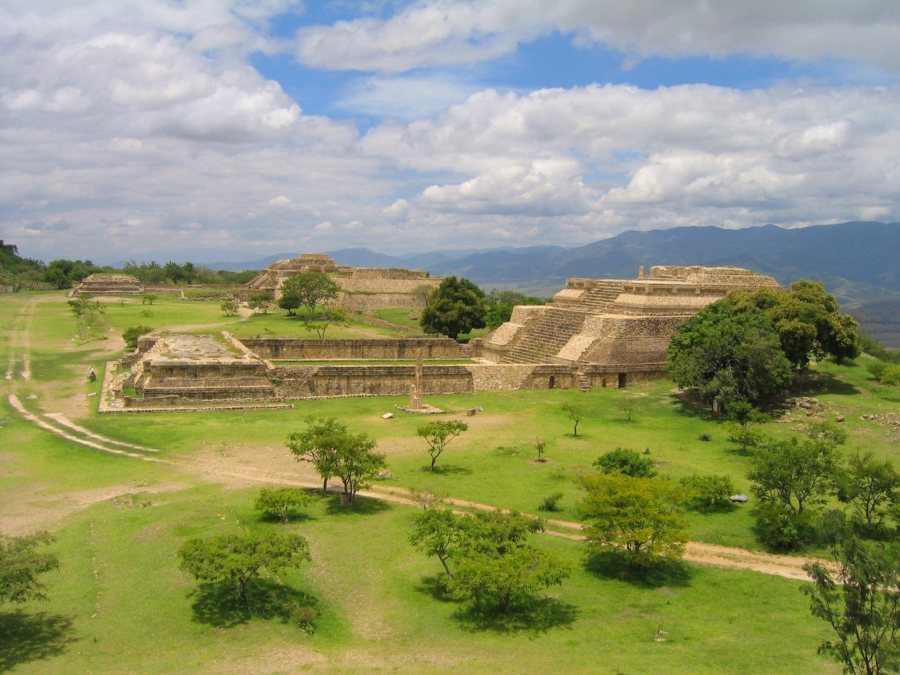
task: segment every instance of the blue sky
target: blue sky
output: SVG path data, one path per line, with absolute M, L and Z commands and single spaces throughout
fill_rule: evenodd
M 383 252 L 544 244 L 579 245 L 628 230 L 693 225 L 744 227 L 773 223 L 788 227 L 852 220 L 900 221 L 900 83 L 900 12 L 895 1 L 798 0 L 789 4 L 739 0 L 643 0 L 625 3 L 602 0 L 451 0 L 408 2 L 296 2 L 292 0 L 88 0 L 72 4 L 37 0 L 0 4 L 0 152 L 0 237 L 39 258 L 246 260 L 268 255 L 364 246 Z

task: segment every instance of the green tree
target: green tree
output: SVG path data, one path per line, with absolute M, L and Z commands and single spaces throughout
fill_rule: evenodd
M 308 331 L 315 331 L 319 340 L 323 340 L 328 327 L 332 325 L 343 326 L 345 327 L 350 325 L 349 315 L 343 308 L 337 307 L 324 308 L 322 312 L 314 317 L 307 315 L 304 320 L 304 328 Z
M 489 329 L 495 329 L 510 319 L 515 306 L 524 305 L 545 305 L 546 299 L 525 295 L 517 291 L 493 289 L 486 296 L 487 307 L 486 324 Z
M 451 276 L 442 280 L 441 284 L 431 293 L 421 315 L 420 324 L 425 332 L 443 334 L 456 340 L 460 334 L 469 332 L 475 328 L 481 328 L 486 325 L 487 305 L 484 293 L 479 287 L 467 279 Z
M 260 492 L 253 508 L 261 513 L 265 519 L 278 520 L 285 523 L 298 516 L 312 501 L 309 495 L 297 488 L 263 488 Z
M 604 474 L 619 473 L 633 477 L 650 478 L 656 475 L 653 460 L 640 454 L 633 450 L 619 447 L 600 456 L 593 464 L 597 468 Z
M 732 506 L 730 496 L 736 491 L 732 479 L 724 475 L 706 475 L 694 474 L 680 480 L 679 484 L 686 490 L 688 507 L 694 510 L 703 511 L 711 511 L 724 509 Z
M 900 474 L 890 461 L 878 462 L 870 451 L 863 454 L 858 452 L 848 458 L 846 469 L 841 473 L 837 482 L 838 488 L 838 497 L 841 501 L 852 505 L 856 519 L 862 523 L 871 531 L 883 525 L 886 518 L 896 507 L 900 493 Z
M 126 329 L 122 334 L 124 340 L 128 349 L 133 350 L 137 348 L 137 342 L 139 337 L 152 332 L 153 328 L 141 325 L 133 326 Z
M 233 299 L 222 302 L 220 306 L 224 316 L 229 317 L 236 316 L 239 310 L 239 306 L 237 302 Z
M 271 305 L 273 297 L 271 292 L 267 291 L 262 292 L 257 292 L 250 297 L 248 301 L 248 305 L 252 310 L 260 311 L 265 315 Z
M 444 569 L 449 580 L 453 576 L 448 561 L 460 551 L 466 544 L 469 531 L 468 525 L 471 519 L 466 516 L 456 514 L 449 510 L 442 509 L 426 508 L 423 512 L 417 515 L 414 522 L 414 528 L 409 537 L 411 544 L 428 555 L 437 557 Z
M 837 636 L 837 640 L 826 640 L 819 647 L 818 652 L 828 654 L 844 664 L 844 672 L 874 674 L 885 672 L 895 672 L 900 664 L 900 643 L 897 638 L 900 627 L 900 547 L 897 542 L 868 544 L 851 534 L 846 534 L 832 546 L 832 556 L 837 567 L 835 574 L 821 563 L 811 563 L 804 566 L 814 583 L 801 589 L 810 599 L 812 614 L 828 622 Z
M 213 581 L 231 579 L 237 581 L 239 600 L 245 602 L 248 583 L 263 570 L 273 573 L 298 568 L 305 561 L 310 560 L 307 542 L 302 536 L 291 534 L 252 533 L 241 535 L 219 535 L 203 538 L 191 538 L 179 548 L 180 568 L 201 581 Z
M 659 478 L 637 478 L 619 473 L 602 474 L 596 473 L 582 476 L 580 482 L 586 493 L 578 505 L 579 512 L 587 524 L 584 530 L 587 545 L 594 552 L 618 552 L 623 554 L 634 564 L 645 565 L 661 558 L 678 558 L 683 555 L 688 537 L 682 505 L 682 490 L 674 482 Z
M 584 406 L 578 403 L 567 401 L 561 404 L 560 408 L 569 418 L 573 424 L 573 436 L 577 436 L 577 429 L 579 424 L 582 420 L 586 413 Z
M 678 386 L 696 388 L 705 401 L 722 403 L 726 408 L 738 400 L 755 404 L 767 397 L 782 392 L 792 377 L 791 365 L 782 351 L 779 337 L 768 319 L 758 310 L 750 308 L 739 312 L 729 300 L 722 300 L 705 307 L 697 315 L 681 325 L 673 336 L 668 351 L 668 371 Z
M 59 568 L 57 555 L 40 550 L 42 546 L 54 542 L 53 538 L 47 531 L 40 531 L 30 535 L 13 537 L 0 535 L 0 604 L 9 602 L 21 603 L 33 600 L 47 600 L 45 588 L 38 576 Z
M 417 434 L 427 442 L 428 446 L 428 452 L 431 458 L 430 470 L 434 471 L 436 461 L 451 441 L 462 433 L 468 430 L 468 425 L 460 420 L 449 420 L 447 421 L 436 421 L 425 424 L 417 429 Z
M 385 466 L 385 455 L 374 452 L 377 442 L 366 434 L 353 434 L 348 431 L 346 426 L 332 418 L 307 418 L 307 428 L 302 432 L 291 434 L 286 445 L 298 460 L 311 462 L 323 480 L 323 491 L 327 489 L 328 478 L 335 477 L 340 479 L 343 485 L 342 503 L 352 504 L 356 493 Z
M 305 307 L 310 318 L 315 315 L 318 307 L 336 299 L 341 287 L 327 274 L 319 272 L 306 272 L 287 279 L 281 287 L 282 296 L 278 305 L 292 314 L 294 310 L 300 307 Z

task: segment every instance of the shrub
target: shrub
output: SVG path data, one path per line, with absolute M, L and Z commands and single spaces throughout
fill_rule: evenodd
M 560 510 L 558 503 L 563 496 L 563 492 L 556 492 L 545 497 L 538 507 L 538 510 L 548 512 L 556 512 Z
M 700 441 L 707 442 L 711 441 L 711 435 L 707 433 L 701 433 L 698 437 Z
M 122 335 L 128 349 L 133 350 L 137 348 L 137 342 L 139 337 L 152 332 L 153 328 L 142 325 L 127 327 Z
M 302 510 L 310 504 L 311 497 L 301 490 L 294 488 L 279 488 L 273 489 L 263 488 L 260 492 L 254 507 L 257 511 L 261 512 L 263 518 L 287 522 L 301 514 Z
M 730 477 L 722 475 L 703 475 L 695 474 L 679 480 L 679 484 L 688 490 L 687 503 L 688 507 L 694 510 L 706 511 L 719 510 L 731 507 L 730 496 L 736 491 Z
M 761 542 L 767 547 L 773 550 L 786 551 L 798 549 L 812 538 L 814 531 L 808 511 L 798 513 L 779 503 L 773 502 L 759 504 L 756 514 L 756 524 L 757 534 Z
M 635 451 L 624 448 L 617 448 L 600 456 L 593 465 L 605 474 L 618 473 L 638 478 L 650 478 L 656 475 L 653 465 L 653 460 L 648 457 L 644 457 Z

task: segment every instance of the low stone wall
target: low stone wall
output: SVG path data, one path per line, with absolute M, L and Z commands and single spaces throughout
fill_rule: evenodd
M 379 360 L 390 359 L 416 359 L 418 348 L 422 348 L 423 359 L 454 359 L 463 358 L 461 347 L 456 341 L 449 338 L 406 338 L 378 340 L 316 340 L 265 338 L 240 340 L 250 351 L 263 358 L 273 360 L 325 360 L 346 359 L 350 360 L 365 359 Z
M 369 312 L 379 309 L 393 309 L 397 308 L 408 309 L 420 309 L 426 306 L 425 296 L 402 293 L 360 293 L 344 292 L 339 299 L 339 306 L 350 312 Z

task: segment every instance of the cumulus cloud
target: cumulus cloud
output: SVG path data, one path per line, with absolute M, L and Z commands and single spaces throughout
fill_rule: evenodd
M 603 44 L 625 52 L 630 63 L 642 55 L 680 56 L 741 54 L 806 61 L 834 58 L 862 61 L 893 72 L 900 72 L 900 52 L 896 48 L 896 37 L 900 32 L 900 18 L 894 0 L 867 0 L 849 3 L 796 0 L 792 2 L 763 3 L 753 0 L 704 0 L 623 2 L 616 0 L 496 0 L 492 2 L 446 1 L 416 2 L 387 19 L 364 18 L 302 28 L 296 35 L 296 57 L 306 65 L 326 68 L 394 72 L 452 64 L 470 64 L 513 52 L 519 44 L 555 31 L 573 35 L 577 44 L 588 47 Z

